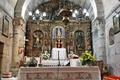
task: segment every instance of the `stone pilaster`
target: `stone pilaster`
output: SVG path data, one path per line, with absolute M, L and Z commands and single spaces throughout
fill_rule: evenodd
M 23 19 L 21 18 L 16 18 L 16 16 L 13 20 L 13 66 L 16 67 L 19 65 L 19 51 L 18 53 L 19 49 L 20 42 L 21 34 L 21 30 L 23 29 L 24 25 L 25 24 Z M 24 39 L 24 36 L 23 37 Z
M 106 63 L 106 51 L 105 47 L 106 49 L 105 44 L 105 20 L 103 19 L 97 19 L 92 23 L 92 27 L 93 39 L 93 47 L 94 53 L 96 56 L 98 61 L 99 60 L 104 60 Z

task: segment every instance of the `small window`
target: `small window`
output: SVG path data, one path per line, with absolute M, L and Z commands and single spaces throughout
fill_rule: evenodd
M 114 44 L 114 31 L 112 27 L 109 32 L 109 44 L 112 45 Z

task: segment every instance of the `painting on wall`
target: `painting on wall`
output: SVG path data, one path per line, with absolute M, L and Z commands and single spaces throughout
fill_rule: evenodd
M 7 17 L 8 16 L 4 16 L 3 21 L 2 30 L 2 34 L 7 37 L 8 37 L 9 29 L 9 21 Z
M 79 56 L 84 52 L 85 48 L 85 41 L 84 37 L 85 39 L 84 32 L 80 30 L 79 30 L 75 32 L 75 40 L 76 50 Z
M 114 32 L 115 34 L 119 32 L 120 32 L 120 14 L 118 14 L 114 16 L 113 19 Z

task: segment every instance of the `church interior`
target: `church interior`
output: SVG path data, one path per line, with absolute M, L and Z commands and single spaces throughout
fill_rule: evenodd
M 0 80 L 120 80 L 120 22 L 120 0 L 0 0 Z

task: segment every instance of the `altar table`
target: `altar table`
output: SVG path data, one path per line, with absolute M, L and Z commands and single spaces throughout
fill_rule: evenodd
M 98 67 L 97 66 L 93 66 L 89 67 L 88 66 L 86 67 L 82 66 L 76 67 L 57 66 L 59 67 L 22 67 L 19 69 L 18 76 L 18 80 L 101 80 L 100 73 L 100 71 Z

